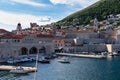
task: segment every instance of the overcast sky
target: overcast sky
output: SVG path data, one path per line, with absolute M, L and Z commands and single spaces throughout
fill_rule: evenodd
M 17 23 L 21 23 L 23 28 L 25 28 L 30 27 L 29 23 L 31 22 L 35 22 L 40 25 L 46 24 L 50 24 L 49 23 L 58 21 L 64 18 L 70 14 L 71 14 L 88 6 L 100 0 L 0 0 L 0 28 L 1 28 L 11 31 L 11 30 L 15 30 L 16 28 Z

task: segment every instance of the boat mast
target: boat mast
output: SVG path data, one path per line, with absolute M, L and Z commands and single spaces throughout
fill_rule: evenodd
M 38 61 L 38 54 L 37 52 L 36 58 L 36 62 L 35 67 L 36 67 L 34 76 L 34 80 L 37 80 L 37 73 Z

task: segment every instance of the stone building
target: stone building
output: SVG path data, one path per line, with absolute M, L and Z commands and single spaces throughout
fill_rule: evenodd
M 26 55 L 30 55 L 43 54 L 49 54 L 53 52 L 54 52 L 54 48 L 52 43 L 48 42 L 43 42 L 39 41 L 39 38 L 34 36 L 30 36 L 16 35 L 17 36 L 5 37 L 4 38 L 0 40 L 1 41 L 0 44 L 0 58 L 12 58 L 12 57 L 16 58 L 20 56 Z

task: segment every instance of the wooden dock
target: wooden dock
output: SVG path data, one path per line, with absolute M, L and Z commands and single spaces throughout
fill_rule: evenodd
M 38 69 L 35 67 L 31 67 L 19 66 L 12 66 L 4 65 L 0 65 L 0 70 L 5 71 L 11 71 L 9 70 L 15 69 L 21 67 L 29 73 L 32 72 L 34 72 Z

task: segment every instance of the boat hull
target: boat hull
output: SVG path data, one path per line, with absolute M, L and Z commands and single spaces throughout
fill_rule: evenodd
M 63 63 L 71 63 L 68 61 L 62 60 L 58 60 L 58 62 Z
M 50 61 L 48 60 L 38 60 L 38 62 L 43 63 L 50 63 Z

